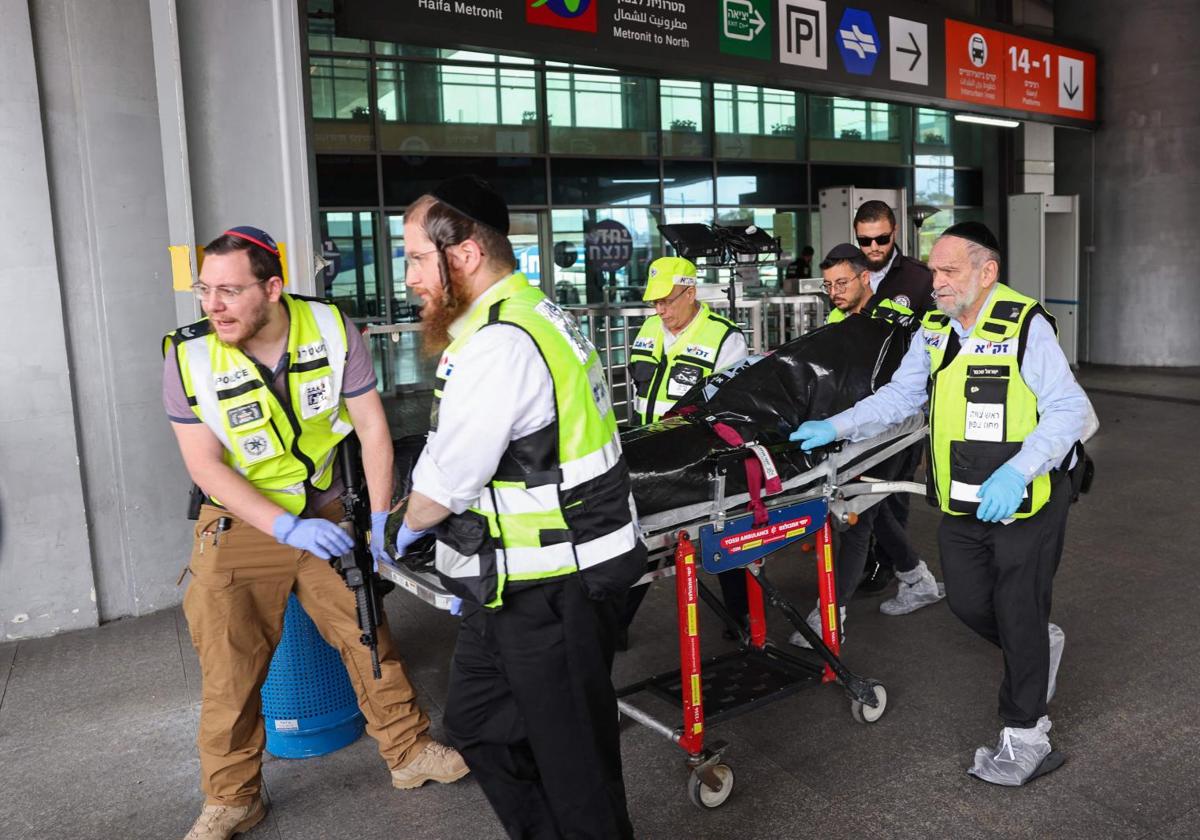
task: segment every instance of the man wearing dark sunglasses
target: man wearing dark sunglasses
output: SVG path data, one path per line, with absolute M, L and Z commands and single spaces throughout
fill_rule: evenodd
M 871 306 L 885 299 L 890 300 L 895 308 L 912 311 L 919 320 L 932 306 L 932 284 L 929 270 L 920 262 L 901 253 L 896 241 L 897 231 L 895 213 L 885 202 L 873 200 L 863 203 L 856 212 L 854 226 L 857 244 L 865 257 L 870 273 L 870 283 L 873 296 Z
M 935 603 L 944 597 L 944 590 L 908 540 L 905 528 L 908 505 L 892 495 L 860 514 L 858 521 L 841 534 L 834 554 L 838 581 L 838 600 L 844 632 L 845 608 L 857 588 L 862 589 L 871 576 L 864 577 L 864 571 L 880 565 L 872 556 L 872 535 L 877 547 L 874 556 L 895 558 L 886 568 L 887 576 L 879 588 L 866 590 L 872 594 L 880 593 L 898 571 L 901 581 L 896 595 L 880 604 L 880 611 L 887 615 L 903 615 Z M 891 300 L 873 298 L 869 282 L 870 270 L 863 252 L 853 244 L 843 243 L 834 247 L 819 265 L 824 279 L 823 287 L 833 306 L 826 323 L 835 324 L 859 312 L 868 317 L 887 318 L 895 307 Z M 920 444 L 909 451 L 900 453 L 878 466 L 874 474 L 885 479 L 910 478 L 920 456 Z M 806 621 L 819 635 L 821 623 L 819 609 L 813 608 Z M 803 635 L 796 630 L 788 640 L 795 646 L 811 647 Z M 896 504 L 903 504 L 904 523 L 896 520 Z
M 915 324 L 933 307 L 931 273 L 924 264 L 903 254 L 896 243 L 897 227 L 894 211 L 884 201 L 873 200 L 862 203 L 855 215 L 854 226 L 857 243 L 867 261 L 872 295 L 866 311 L 886 300 L 889 307 L 902 312 L 912 311 Z M 880 593 L 892 582 L 897 561 L 901 568 L 911 563 L 905 541 L 894 539 L 892 535 L 903 533 L 907 526 L 909 501 L 906 494 L 894 494 L 881 505 L 888 509 L 881 517 L 860 592 L 868 594 Z M 920 447 L 916 446 L 910 452 L 911 466 L 904 475 L 911 476 L 920 460 Z

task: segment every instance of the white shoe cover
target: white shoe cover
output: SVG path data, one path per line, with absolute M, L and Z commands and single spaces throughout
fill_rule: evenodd
M 910 573 L 898 573 L 899 585 L 896 596 L 882 602 L 879 608 L 880 612 L 886 615 L 896 616 L 910 613 L 937 602 L 943 598 L 945 593 L 943 585 L 938 583 L 923 560 Z M 905 582 L 904 577 L 915 577 L 914 582 Z
M 818 606 L 812 610 L 804 621 L 814 632 L 818 636 L 822 636 L 822 625 Z M 789 636 L 789 644 L 804 649 L 811 649 L 809 642 L 797 629 Z M 844 642 L 845 638 L 844 627 L 846 616 L 846 607 L 839 607 L 841 631 L 840 641 Z
M 1052 727 L 1048 717 L 1042 716 L 1034 728 L 1022 729 L 1006 727 L 1001 732 L 999 741 L 995 750 L 985 747 L 978 748 L 975 754 L 974 764 L 967 772 L 984 781 L 1003 786 L 1021 786 L 1032 776 L 1051 751 L 1048 733 Z
M 1054 698 L 1056 690 L 1056 679 L 1065 644 L 1065 634 L 1060 627 L 1053 623 L 1049 623 L 1048 627 L 1049 635 L 1049 650 L 1050 654 L 1049 665 L 1049 677 L 1047 695 L 1047 704 Z

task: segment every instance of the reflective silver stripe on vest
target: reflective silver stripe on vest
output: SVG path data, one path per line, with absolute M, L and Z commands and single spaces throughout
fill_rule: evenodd
M 222 423 L 216 389 L 213 382 L 213 374 L 209 349 L 206 341 L 192 340 L 183 342 L 186 354 L 192 386 L 202 420 L 216 436 L 226 450 L 232 452 L 232 447 Z M 234 468 L 245 475 L 245 470 L 238 467 L 235 462 Z
M 341 399 L 343 378 L 346 361 L 347 346 L 343 336 L 344 321 L 339 312 L 333 307 L 322 303 L 304 301 L 309 306 L 325 344 L 328 363 L 332 372 L 333 393 Z M 354 427 L 340 418 L 340 406 L 330 414 L 332 430 L 338 434 L 349 434 Z M 319 473 L 325 472 L 323 466 Z
M 620 437 L 614 434 L 604 446 L 580 458 L 561 464 L 562 480 L 562 489 L 567 490 L 605 474 L 617 464 L 621 456 Z
M 435 564 L 438 572 L 452 578 L 470 578 L 479 577 L 481 572 L 480 559 L 478 555 L 465 556 L 461 554 L 445 543 L 439 540 L 435 545 Z
M 560 504 L 557 485 L 550 484 L 529 488 L 506 487 L 500 486 L 492 488 L 495 496 L 497 512 L 501 514 L 515 514 L 538 513 L 556 510 Z M 490 509 L 490 502 L 487 507 L 480 506 L 480 509 Z
M 325 476 L 326 472 L 330 469 L 334 461 L 335 456 L 337 452 L 337 446 L 326 454 L 323 461 L 320 466 L 315 469 L 312 480 L 314 484 Z
M 617 530 L 587 542 L 576 544 L 575 549 L 579 567 L 582 571 L 606 561 L 632 551 L 637 546 L 638 536 L 635 520 Z
M 550 546 L 534 547 L 511 547 L 502 549 L 510 577 L 521 578 L 535 577 L 539 575 L 564 569 L 574 570 L 576 565 L 575 552 L 571 543 L 558 543 Z

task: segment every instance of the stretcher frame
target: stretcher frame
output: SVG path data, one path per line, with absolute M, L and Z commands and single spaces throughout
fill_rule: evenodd
M 886 708 L 886 690 L 879 682 L 856 675 L 841 662 L 837 597 L 831 531 L 851 526 L 858 515 L 894 492 L 925 494 L 925 486 L 909 481 L 877 481 L 864 476 L 869 470 L 926 438 L 925 417 L 917 415 L 866 441 L 836 444 L 817 453 L 826 456 L 810 469 L 783 482 L 781 491 L 763 500 L 768 513 L 800 508 L 822 510 L 821 524 L 778 541 L 769 554 L 812 536 L 817 563 L 821 635 L 815 634 L 798 611 L 767 578 L 762 557 L 746 563 L 749 629 L 742 628 L 698 579 L 696 548 L 744 520 L 750 493 L 725 495 L 725 478 L 730 460 L 725 452 L 713 467 L 711 500 L 640 518 L 640 526 L 648 552 L 647 571 L 638 584 L 675 576 L 681 667 L 617 689 L 619 713 L 679 745 L 686 753 L 688 797 L 700 808 L 718 808 L 733 791 L 733 769 L 723 759 L 728 743 L 705 740 L 704 672 L 746 660 L 784 675 L 766 694 L 754 695 L 707 716 L 711 725 L 787 697 L 812 684 L 839 681 L 849 698 L 852 716 L 862 723 L 874 723 Z M 433 572 L 382 561 L 379 574 L 437 609 L 450 610 L 454 599 Z M 700 599 L 718 614 L 738 642 L 738 650 L 701 660 L 697 610 Z M 779 648 L 766 640 L 766 603 L 776 607 L 812 646 L 812 656 Z M 676 726 L 633 704 L 631 697 L 646 692 L 682 705 L 682 722 Z
M 822 523 L 776 543 L 768 555 L 811 536 L 817 562 L 821 636 L 815 635 L 800 613 L 767 578 L 762 557 L 746 564 L 749 629 L 740 628 L 716 597 L 698 582 L 697 546 L 724 532 L 733 521 L 730 512 L 747 506 L 751 494 L 724 495 L 725 469 L 712 470 L 713 492 L 710 501 L 640 518 L 651 567 L 638 584 L 675 576 L 681 667 L 617 689 L 620 713 L 677 744 L 686 752 L 688 797 L 700 808 L 718 808 L 732 793 L 734 774 L 722 755 L 729 745 L 722 741 L 705 742 L 704 672 L 752 665 L 777 676 L 763 692 L 749 694 L 708 715 L 708 723 L 718 723 L 789 696 L 812 684 L 839 681 L 848 696 L 853 717 L 864 724 L 879 720 L 886 706 L 886 690 L 879 682 L 856 675 L 841 662 L 837 596 L 831 533 L 856 523 L 858 515 L 894 492 L 925 494 L 925 486 L 909 481 L 878 481 L 864 477 L 869 470 L 924 439 L 927 429 L 923 416 L 915 416 L 870 439 L 825 448 L 826 457 L 808 471 L 784 481 L 782 491 L 764 500 L 767 512 L 787 519 L 793 510 L 824 510 Z M 703 600 L 722 620 L 739 645 L 736 651 L 700 660 L 698 601 Z M 765 603 L 777 607 L 812 647 L 811 654 L 781 649 L 766 640 Z M 631 698 L 644 692 L 682 704 L 682 725 L 673 725 L 634 705 Z

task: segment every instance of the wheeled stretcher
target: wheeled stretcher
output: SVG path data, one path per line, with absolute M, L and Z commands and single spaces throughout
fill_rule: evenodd
M 679 744 L 687 755 L 689 798 L 700 807 L 713 808 L 725 803 L 733 788 L 734 770 L 722 759 L 727 743 L 705 740 L 705 724 L 714 724 L 791 695 L 810 685 L 837 680 L 846 691 L 855 720 L 871 724 L 883 715 L 888 697 L 884 685 L 852 673 L 840 660 L 840 641 L 831 529 L 849 527 L 861 513 L 893 492 L 925 493 L 923 485 L 900 481 L 873 481 L 862 477 L 879 464 L 925 438 L 924 418 L 916 416 L 870 440 L 834 447 L 811 469 L 782 482 L 782 491 L 766 498 L 758 513 L 738 513 L 752 501 L 749 493 L 727 496 L 724 492 L 726 471 L 736 467 L 725 452 L 713 465 L 711 501 L 642 518 L 641 523 L 650 558 L 645 581 L 675 576 L 679 620 L 680 668 L 618 689 L 620 713 Z M 766 575 L 763 559 L 783 548 L 811 538 L 817 562 L 821 637 L 816 636 L 797 609 L 778 590 Z M 749 631 L 740 627 L 697 577 L 698 566 L 710 574 L 745 568 L 749 609 Z M 700 599 L 718 614 L 739 643 L 736 650 L 701 661 L 697 608 Z M 780 649 L 766 640 L 766 603 L 776 607 L 812 646 L 812 653 Z M 668 724 L 632 701 L 639 695 L 652 695 L 663 701 L 682 704 L 682 725 Z
M 779 491 L 759 500 L 755 491 L 726 495 L 726 475 L 747 459 L 781 447 L 747 446 L 715 454 L 711 462 L 711 499 L 644 517 L 639 521 L 649 553 L 647 571 L 639 583 L 675 576 L 678 611 L 680 668 L 617 689 L 619 713 L 676 742 L 686 753 L 689 798 L 700 807 L 713 808 L 725 803 L 734 788 L 733 770 L 723 758 L 727 743 L 706 740 L 705 727 L 794 694 L 806 686 L 837 680 L 846 691 L 855 720 L 874 723 L 886 709 L 887 692 L 879 682 L 853 674 L 841 661 L 838 614 L 831 529 L 849 527 L 861 513 L 893 492 L 925 493 L 924 485 L 901 481 L 875 481 L 864 477 L 876 466 L 925 438 L 924 417 L 915 416 L 873 439 L 830 447 L 812 468 L 781 482 Z M 819 638 L 766 575 L 764 558 L 812 536 L 817 562 L 822 633 Z M 698 567 L 711 574 L 742 568 L 746 569 L 750 628 L 742 628 L 698 579 Z M 383 562 L 379 574 L 439 609 L 450 609 L 453 599 L 432 571 Z M 701 599 L 719 615 L 738 641 L 737 650 L 701 660 L 698 609 Z M 766 639 L 766 604 L 776 607 L 813 647 L 811 652 L 783 650 Z M 633 700 L 646 695 L 682 708 L 682 722 L 666 722 Z

